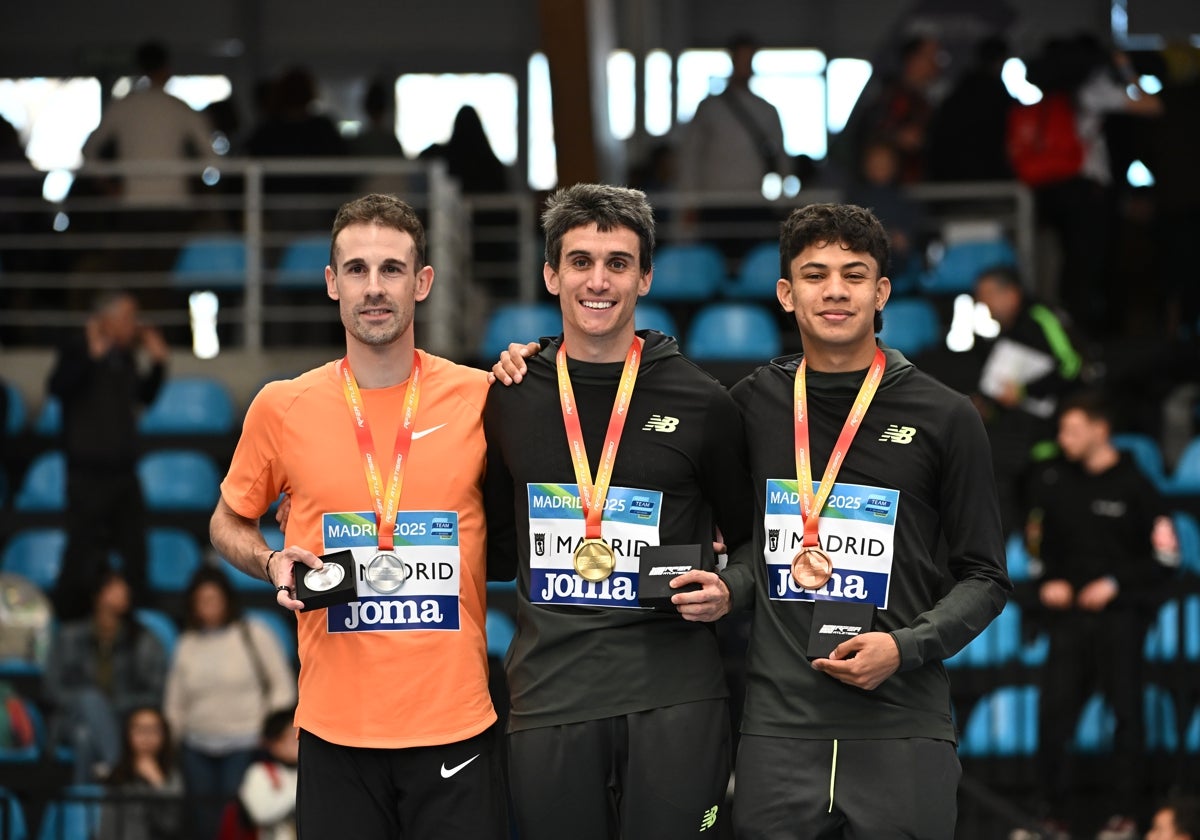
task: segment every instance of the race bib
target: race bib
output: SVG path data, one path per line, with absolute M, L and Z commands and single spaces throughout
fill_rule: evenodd
M 355 563 L 357 600 L 327 608 L 327 629 L 329 633 L 404 630 L 459 630 L 460 562 L 458 516 L 454 511 L 401 511 L 397 514 L 393 553 L 404 569 L 404 581 L 394 593 L 377 591 L 395 587 L 397 574 L 381 575 L 379 565 L 371 566 L 379 554 L 375 512 L 324 513 L 322 524 L 324 551 L 351 550 Z
M 587 582 L 574 571 L 574 551 L 584 539 L 585 522 L 577 484 L 531 484 L 527 485 L 529 503 L 530 599 L 532 603 L 641 609 L 638 603 L 639 554 L 644 545 L 658 545 L 662 492 L 620 487 L 609 487 L 602 518 L 602 534 L 615 553 L 616 567 L 609 577 L 599 582 Z
M 791 577 L 791 560 L 802 546 L 803 519 L 799 512 L 798 482 L 793 479 L 768 479 L 766 483 L 766 504 L 764 520 L 766 539 L 764 550 L 770 599 L 782 601 L 838 600 L 873 604 L 880 609 L 887 608 L 894 547 L 894 537 L 899 491 L 852 484 L 836 483 L 819 517 L 819 545 L 833 560 L 834 570 L 828 584 L 816 591 L 801 589 Z

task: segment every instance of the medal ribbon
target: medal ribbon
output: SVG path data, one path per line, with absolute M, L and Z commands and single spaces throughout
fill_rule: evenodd
M 642 339 L 635 337 L 626 356 L 606 435 L 598 471 L 593 481 L 567 365 L 565 342 L 557 351 L 556 364 L 562 413 L 586 524 L 586 539 L 599 539 L 601 535 L 601 520 L 617 452 L 641 360 Z
M 378 547 L 380 551 L 392 551 L 394 547 L 394 533 L 405 468 L 410 450 L 419 397 L 422 366 L 420 355 L 414 350 L 413 366 L 405 393 L 403 418 L 397 433 L 394 451 L 395 461 L 388 484 L 383 483 L 362 397 L 355 378 L 345 357 L 338 362 L 338 369 L 342 377 L 344 394 L 354 422 L 357 441 L 362 456 L 365 476 L 372 495 L 377 521 Z
M 867 410 L 877 391 L 884 372 L 886 361 L 883 351 L 877 348 L 872 365 L 862 384 L 836 443 L 815 496 L 812 489 L 812 476 L 805 377 L 806 359 L 802 359 L 795 378 L 794 395 L 795 446 L 797 473 L 801 502 L 801 512 L 804 522 L 803 547 L 814 547 L 818 545 L 818 526 L 819 516 L 834 485 L 837 475 Z

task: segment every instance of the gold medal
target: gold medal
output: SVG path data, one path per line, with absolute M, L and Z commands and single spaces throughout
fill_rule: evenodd
M 577 573 L 584 579 L 591 582 L 600 582 L 609 577 L 614 570 L 616 563 L 614 550 L 602 539 L 585 539 L 574 552 L 574 567 Z
M 791 575 L 797 585 L 806 590 L 817 590 L 823 587 L 830 579 L 833 569 L 833 565 L 829 555 L 820 548 L 812 547 L 803 547 L 793 558 L 791 566 Z

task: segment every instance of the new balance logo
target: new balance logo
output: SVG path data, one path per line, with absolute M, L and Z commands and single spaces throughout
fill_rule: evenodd
M 656 414 L 652 414 L 650 418 L 642 428 L 643 431 L 654 431 L 666 433 L 670 433 L 675 431 L 679 423 L 678 418 Z
M 850 636 L 854 636 L 860 633 L 862 629 L 861 626 L 854 626 L 830 624 L 824 624 L 819 631 L 820 634 L 830 634 Z
M 879 442 L 891 442 L 899 444 L 906 444 L 911 443 L 917 431 L 914 427 L 906 426 L 900 426 L 892 424 L 884 431 L 878 439 Z
M 703 832 L 715 826 L 716 823 L 719 806 L 715 805 L 713 807 L 705 811 L 702 817 L 700 831 Z

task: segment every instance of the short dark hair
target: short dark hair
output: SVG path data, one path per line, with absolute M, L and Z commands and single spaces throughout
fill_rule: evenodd
M 990 266 L 977 273 L 975 280 L 976 284 L 986 278 L 994 281 L 1001 286 L 1024 292 L 1024 289 L 1019 271 L 1015 266 L 1009 263 L 1003 263 Z
M 274 741 L 294 726 L 295 708 L 280 709 L 270 712 L 264 719 L 261 732 L 261 737 L 264 742 Z
M 655 241 L 655 223 L 652 209 L 642 191 L 630 188 L 599 184 L 577 184 L 570 187 L 557 190 L 548 200 L 542 216 L 542 222 L 545 235 L 545 261 L 557 272 L 560 260 L 563 240 L 567 232 L 575 228 L 593 224 L 603 233 L 622 227 L 632 230 L 639 239 L 639 268 L 643 275 L 652 269 Z
M 1059 401 L 1058 414 L 1060 418 L 1068 412 L 1073 411 L 1080 411 L 1092 421 L 1103 421 L 1111 427 L 1113 423 L 1113 414 L 1111 404 L 1105 393 L 1099 390 L 1089 388 L 1075 391 L 1065 396 Z
M 878 279 L 886 274 L 890 258 L 890 247 L 887 232 L 877 217 L 868 209 L 850 204 L 823 203 L 807 205 L 793 210 L 781 226 L 780 247 L 780 277 L 793 281 L 791 274 L 791 262 L 810 245 L 838 244 L 850 251 L 869 254 L 877 263 Z M 876 311 L 874 327 L 876 332 L 882 329 L 882 314 Z
M 150 75 L 166 68 L 169 62 L 169 54 L 165 45 L 157 40 L 141 43 L 137 49 L 135 55 L 135 62 L 140 72 L 144 75 Z
M 1162 808 L 1171 810 L 1175 829 L 1177 833 L 1186 834 L 1194 840 L 1200 840 L 1200 798 L 1193 795 L 1186 795 L 1176 794 L 1163 803 Z
M 412 237 L 416 253 L 414 273 L 425 267 L 426 240 L 424 227 L 415 211 L 411 206 L 394 195 L 374 193 L 366 195 L 343 204 L 336 214 L 332 230 L 329 264 L 336 274 L 337 268 L 335 251 L 337 237 L 344 228 L 356 224 L 375 224 L 407 233 Z

